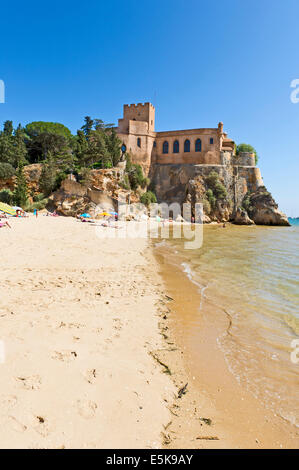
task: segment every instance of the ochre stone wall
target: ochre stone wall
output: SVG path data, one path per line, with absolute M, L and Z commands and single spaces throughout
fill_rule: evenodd
M 223 132 L 223 123 L 219 123 L 217 128 L 205 128 L 186 130 L 159 132 L 155 132 L 154 128 L 155 124 L 155 108 L 151 103 L 124 105 L 124 114 L 122 119 L 119 118 L 117 132 L 119 137 L 132 157 L 133 162 L 141 164 L 145 173 L 148 174 L 151 167 L 157 164 L 221 164 L 221 151 L 224 149 L 231 153 L 234 153 L 234 142 L 227 138 L 227 134 Z M 197 139 L 201 139 L 201 151 L 195 151 L 195 143 Z M 186 140 L 190 140 L 190 151 L 185 151 L 184 145 Z M 163 142 L 168 141 L 168 153 L 163 153 Z M 176 140 L 179 144 L 179 151 L 174 153 L 173 145 Z

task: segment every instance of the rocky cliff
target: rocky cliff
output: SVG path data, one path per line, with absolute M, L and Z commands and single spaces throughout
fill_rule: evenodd
M 286 215 L 279 211 L 278 206 L 264 185 L 259 168 L 255 166 L 254 159 L 251 154 L 244 154 L 236 157 L 226 151 L 221 154 L 221 164 L 217 165 L 201 164 L 197 165 L 185 164 L 176 165 L 172 164 L 155 164 L 151 169 L 152 186 L 157 196 L 158 202 L 165 202 L 169 204 L 176 202 L 181 205 L 187 202 L 191 204 L 191 211 L 195 215 L 194 208 L 196 203 L 202 203 L 204 210 L 204 222 L 208 223 L 213 221 L 222 222 L 232 221 L 237 224 L 282 225 L 290 225 Z M 48 209 L 57 210 L 61 215 L 73 216 L 83 212 L 89 212 L 94 214 L 97 206 L 105 210 L 117 210 L 117 203 L 118 197 L 127 202 L 139 202 L 140 193 L 124 190 L 124 161 L 117 168 L 98 170 L 92 170 L 90 182 L 85 185 L 81 184 L 72 176 L 63 181 L 60 188 L 50 196 Z M 24 169 L 31 199 L 40 193 L 39 182 L 41 171 L 41 164 L 27 165 Z M 15 184 L 15 177 L 8 180 L 0 180 L 0 189 L 6 188 L 13 191 Z
M 271 195 L 264 186 L 260 171 L 255 165 L 252 155 L 244 154 L 236 157 L 228 153 L 222 153 L 222 165 L 208 165 L 204 164 L 194 165 L 186 164 L 182 165 L 158 164 L 152 169 L 152 184 L 159 202 L 165 202 L 169 204 L 176 202 L 182 204 L 187 202 L 191 204 L 193 214 L 195 215 L 194 209 L 195 203 L 202 203 L 204 210 L 204 222 L 216 221 L 221 222 L 231 221 L 240 224 L 289 225 L 287 216 L 278 210 L 278 207 Z

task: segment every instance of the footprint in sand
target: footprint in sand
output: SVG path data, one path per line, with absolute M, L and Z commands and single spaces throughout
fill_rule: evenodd
M 42 416 L 37 416 L 35 417 L 35 421 L 36 425 L 34 427 L 35 431 L 37 432 L 44 437 L 48 436 L 49 434 L 49 430 L 48 425 L 46 419 Z
M 88 400 L 82 399 L 84 400 L 78 400 L 77 403 L 77 407 L 79 415 L 86 419 L 90 419 L 94 417 L 95 414 L 97 409 L 97 405 L 95 402 Z
M 121 330 L 123 325 L 120 319 L 121 318 L 114 318 L 113 321 L 113 327 L 114 329 L 119 331 Z
M 0 401 L 5 407 L 10 408 L 14 407 L 17 403 L 17 396 L 13 395 L 7 395 L 5 396 L 1 396 Z
M 76 351 L 54 351 L 54 353 L 52 355 L 52 359 L 59 360 L 63 362 L 70 362 L 74 360 L 77 356 L 77 355 Z
M 9 416 L 9 420 L 12 427 L 14 431 L 19 432 L 25 432 L 27 429 L 28 428 L 13 416 Z
M 85 380 L 86 379 L 88 383 L 92 384 L 96 382 L 97 372 L 96 374 L 96 369 L 90 369 L 89 371 L 88 369 L 84 375 Z
M 37 390 L 40 388 L 42 381 L 40 376 L 38 375 L 35 375 L 31 376 L 26 376 L 28 377 L 21 376 L 16 378 L 17 381 L 22 384 L 23 387 L 27 390 Z

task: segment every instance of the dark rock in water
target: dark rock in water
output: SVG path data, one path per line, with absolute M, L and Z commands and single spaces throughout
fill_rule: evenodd
M 254 192 L 250 194 L 249 199 L 249 206 L 248 211 L 249 217 L 253 220 L 255 224 L 260 225 L 268 225 L 287 226 L 291 225 L 286 215 L 278 210 L 278 206 L 272 196 L 267 190 L 265 186 L 261 186 Z
M 254 221 L 251 219 L 250 218 L 247 213 L 246 210 L 242 209 L 239 206 L 236 211 L 235 217 L 233 221 L 234 224 L 241 225 L 254 225 Z

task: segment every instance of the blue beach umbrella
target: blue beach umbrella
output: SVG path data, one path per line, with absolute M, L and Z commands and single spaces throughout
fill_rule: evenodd
M 82 214 L 80 217 L 89 218 L 91 218 L 91 215 L 87 213 Z

